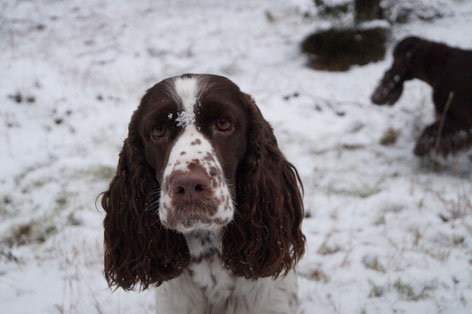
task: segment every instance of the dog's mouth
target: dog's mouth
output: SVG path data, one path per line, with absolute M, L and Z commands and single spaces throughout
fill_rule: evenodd
M 193 218 L 189 218 L 181 220 L 180 223 L 183 227 L 187 228 L 191 228 L 197 224 L 202 224 L 206 225 L 207 224 L 211 224 L 211 219 L 207 217 L 197 217 Z
M 168 215 L 167 220 L 163 223 L 167 228 L 176 230 L 182 232 L 186 232 L 197 229 L 215 229 L 223 226 L 229 223 L 229 219 L 225 220 L 215 216 L 218 208 L 217 203 L 213 200 L 205 200 L 207 201 L 184 202 L 174 203 L 171 210 Z

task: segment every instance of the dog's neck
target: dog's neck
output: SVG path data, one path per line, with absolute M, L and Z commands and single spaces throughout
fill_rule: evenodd
M 189 276 L 191 281 L 200 288 L 207 298 L 217 303 L 225 301 L 231 294 L 234 288 L 234 278 L 228 270 L 224 269 L 222 259 L 222 246 L 223 228 L 216 231 L 195 231 L 185 234 L 190 253 L 190 263 L 186 272 Z
M 189 248 L 191 259 L 190 264 L 198 263 L 202 261 L 211 259 L 216 256 L 216 257 L 221 258 L 222 246 L 222 238 L 223 232 L 222 228 L 214 231 L 202 230 L 197 230 L 189 232 L 184 234 Z

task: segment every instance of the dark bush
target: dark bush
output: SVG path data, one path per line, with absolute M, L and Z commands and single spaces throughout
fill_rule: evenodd
M 386 51 L 386 42 L 388 35 L 388 29 L 378 27 L 377 28 L 365 29 L 350 28 L 346 29 L 331 29 L 324 31 L 314 33 L 305 38 L 301 44 L 301 50 L 309 56 L 309 66 L 315 69 L 331 71 L 346 71 L 353 65 L 364 65 L 371 62 L 375 62 L 383 59 Z

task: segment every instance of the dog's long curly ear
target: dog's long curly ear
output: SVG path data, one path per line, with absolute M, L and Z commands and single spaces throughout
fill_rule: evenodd
M 227 226 L 223 240 L 223 258 L 226 268 L 230 269 L 234 275 L 253 279 L 287 274 L 302 256 L 305 249 L 305 237 L 301 231 L 301 224 L 304 214 L 302 195 L 300 191 L 301 183 L 299 176 L 294 166 L 286 160 L 278 147 L 272 128 L 262 115 L 255 103 L 249 95 L 242 94 L 243 101 L 246 103 L 249 120 L 249 126 L 247 136 L 247 149 L 246 154 L 237 171 L 236 194 L 236 204 L 237 208 L 233 222 Z
M 181 274 L 189 262 L 189 250 L 183 236 L 163 227 L 158 217 L 157 208 L 159 201 L 160 186 L 154 174 L 154 170 L 146 163 L 143 150 L 143 144 L 138 133 L 138 127 L 140 112 L 139 107 L 133 115 L 129 127 L 129 132 L 120 154 L 116 174 L 109 186 L 108 190 L 104 192 L 101 204 L 107 214 L 104 220 L 104 255 L 105 276 L 110 286 L 117 286 L 126 290 L 133 289 L 136 285 L 145 290 L 151 284 L 158 285 Z M 146 95 L 141 102 L 141 106 L 146 100 Z

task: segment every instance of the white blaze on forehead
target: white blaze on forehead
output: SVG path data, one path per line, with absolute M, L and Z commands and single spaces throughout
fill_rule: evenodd
M 184 77 L 186 78 L 179 77 L 174 80 L 174 89 L 173 94 L 174 96 L 182 106 L 182 111 L 178 114 L 176 118 L 177 126 L 186 128 L 185 127 L 191 124 L 195 123 L 195 119 L 194 106 L 197 100 L 198 95 L 198 82 L 197 78 L 193 77 Z
M 182 106 L 184 111 L 193 111 L 193 107 L 195 103 L 197 98 L 198 86 L 198 82 L 197 78 L 193 77 L 184 77 L 186 78 L 179 77 L 174 80 L 174 87 L 176 96 L 180 98 Z
M 171 96 L 179 106 L 180 111 L 175 118 L 177 126 L 185 128 L 187 126 L 195 123 L 195 110 L 196 104 L 200 105 L 199 100 L 200 96 L 213 86 L 212 82 L 203 75 L 194 75 L 190 76 L 173 78 L 169 87 L 169 91 Z

